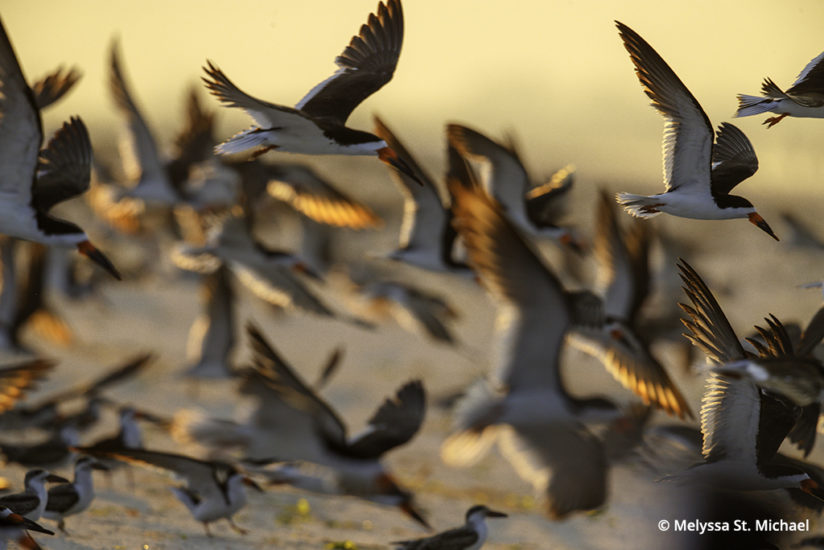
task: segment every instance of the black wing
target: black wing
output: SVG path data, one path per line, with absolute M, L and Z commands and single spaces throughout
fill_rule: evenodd
M 419 430 L 424 419 L 426 408 L 426 396 L 422 381 L 412 381 L 401 387 L 397 392 L 394 398 L 386 399 L 371 418 L 365 431 L 354 438 L 349 444 L 347 454 L 361 458 L 377 458 L 387 451 L 408 442 Z
M 354 36 L 343 52 L 335 61 L 340 68 L 334 75 L 316 86 L 297 104 L 296 108 L 313 117 L 330 119 L 341 124 L 345 122 L 351 112 L 364 100 L 391 80 L 400 55 L 404 31 L 404 20 L 400 0 L 388 0 L 387 5 L 382 2 L 378 5 L 377 14 L 370 14 L 367 23 L 362 26 L 358 35 Z
M 92 148 L 88 132 L 85 125 L 79 117 L 72 117 L 69 122 L 63 124 L 40 154 L 38 174 L 32 189 L 32 200 L 34 208 L 41 212 L 47 212 L 55 205 L 78 195 L 88 190 L 90 181 L 92 160 Z
M 719 125 L 712 155 L 711 188 L 714 195 L 726 195 L 737 185 L 754 174 L 758 168 L 758 161 L 751 143 L 744 133 L 735 126 L 726 122 Z

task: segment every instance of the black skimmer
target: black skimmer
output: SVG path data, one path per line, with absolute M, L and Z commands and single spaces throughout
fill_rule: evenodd
M 448 124 L 447 135 L 450 142 L 464 157 L 480 162 L 485 166 L 487 174 L 483 181 L 485 191 L 497 200 L 510 220 L 523 232 L 531 236 L 552 238 L 562 244 L 580 251 L 580 246 L 569 228 L 557 226 L 558 218 L 546 219 L 551 215 L 556 213 L 559 208 L 558 202 L 563 200 L 572 185 L 571 170 L 564 170 L 559 174 L 558 181 L 542 189 L 533 187 L 525 168 L 515 148 L 505 146 L 470 128 L 456 124 Z
M 666 188 L 664 193 L 650 196 L 619 193 L 616 198 L 619 204 L 633 216 L 644 218 L 652 217 L 662 212 L 677 216 L 696 219 L 724 219 L 745 218 L 777 240 L 776 235 L 747 199 L 729 193 L 734 187 L 757 171 L 758 162 L 750 141 L 738 128 L 728 123 L 721 124 L 714 139 L 713 128 L 707 116 L 696 99 L 656 51 L 640 36 L 624 24 L 615 22 L 646 94 L 652 99 L 652 104 L 666 119 L 664 141 L 664 180 Z
M 212 537 L 208 524 L 224 518 L 228 521 L 232 529 L 242 534 L 247 533 L 233 522 L 232 516 L 246 504 L 245 485 L 262 492 L 261 488 L 249 477 L 230 464 L 217 461 L 205 461 L 179 454 L 139 449 L 122 449 L 115 451 L 99 451 L 92 449 L 85 450 L 93 456 L 121 460 L 131 464 L 173 475 L 187 483 L 183 486 L 173 487 L 172 492 L 187 508 L 195 519 L 203 524 L 207 535 Z
M 782 488 L 800 489 L 821 500 L 824 492 L 803 468 L 776 462 L 775 456 L 782 441 L 796 430 L 800 412 L 791 402 L 775 394 L 761 390 L 749 380 L 739 377 L 734 378 L 712 371 L 707 378 L 701 409 L 702 454 L 705 462 L 670 477 L 675 480 L 740 491 L 768 490 Z M 682 260 L 680 266 L 685 290 L 693 306 L 681 305 L 690 318 L 683 322 L 690 332 L 687 336 L 694 344 L 703 350 L 712 361 L 721 365 L 749 357 L 710 290 L 692 267 Z M 764 353 L 775 354 L 779 352 L 778 346 L 790 345 L 779 323 L 770 325 L 768 339 L 772 344 Z
M 506 217 L 501 206 L 481 189 L 461 162 L 450 162 L 452 173 L 448 179 L 457 229 L 466 246 L 470 262 L 497 305 L 495 343 L 498 348 L 492 381 L 473 385 L 457 406 L 458 431 L 445 440 L 440 454 L 447 464 L 463 466 L 475 463 L 495 441 L 520 476 L 546 497 L 546 514 L 558 520 L 575 511 L 596 509 L 604 504 L 607 494 L 608 465 L 603 444 L 585 425 L 584 421 L 605 421 L 618 417 L 616 405 L 602 398 L 580 399 L 569 394 L 562 381 L 559 362 L 562 345 L 573 320 L 572 300 L 532 246 Z M 459 155 L 451 147 L 450 155 Z
M 45 486 L 46 482 L 66 483 L 68 480 L 42 469 L 34 469 L 27 472 L 24 481 L 24 492 L 0 496 L 0 506 L 8 508 L 32 521 L 36 521 L 42 516 L 47 504 L 47 490 Z
M 404 198 L 403 217 L 400 232 L 398 248 L 387 256 L 390 260 L 398 261 L 431 271 L 452 273 L 473 277 L 474 273 L 466 264 L 456 259 L 453 254 L 457 235 L 451 223 L 452 214 L 436 183 L 420 166 L 406 148 L 380 118 L 374 117 L 375 131 L 410 169 L 414 174 L 414 178 L 404 172 L 392 171 L 392 176 Z
M 215 223 L 208 233 L 206 245 L 202 247 L 178 246 L 172 253 L 172 260 L 179 268 L 209 274 L 225 263 L 241 283 L 260 299 L 273 305 L 285 308 L 292 308 L 326 317 L 338 316 L 293 271 L 298 271 L 314 276 L 298 256 L 288 252 L 268 248 L 253 235 L 252 222 L 247 213 L 234 213 L 230 212 L 215 218 Z
M 0 218 L 0 233 L 49 245 L 73 247 L 119 279 L 119 273 L 105 255 L 92 245 L 84 231 L 73 223 L 52 216 L 48 213 L 55 205 L 86 191 L 89 185 L 92 151 L 88 133 L 84 124 L 79 118 L 73 117 L 58 130 L 44 150 L 39 150 L 43 140 L 42 122 L 34 94 L 27 84 L 4 27 L 0 24 L 0 68 L 3 73 L 3 97 L 0 103 L 0 169 L 3 173 L 0 191 L 3 214 Z
M 316 452 L 316 442 L 311 438 L 306 438 L 304 431 L 294 429 L 296 421 L 292 408 L 281 399 L 279 394 L 272 387 L 266 374 L 251 368 L 241 368 L 234 373 L 240 381 L 238 389 L 239 397 L 252 399 L 254 403 L 245 418 L 239 422 L 208 417 L 199 410 L 186 409 L 176 412 L 171 427 L 172 437 L 180 443 L 197 445 L 221 456 L 228 451 L 240 450 L 241 456 L 254 460 L 263 460 L 275 456 L 287 459 L 296 459 Z M 343 356 L 343 350 L 339 348 L 332 352 L 319 371 L 313 388 L 318 391 L 325 385 L 336 370 Z M 289 364 L 270 344 L 267 352 L 270 359 L 275 358 L 289 370 L 294 370 Z
M 475 505 L 468 509 L 466 513 L 464 526 L 448 530 L 426 538 L 393 542 L 397 550 L 479 550 L 486 541 L 488 529 L 485 522 L 486 518 L 502 518 L 509 517 L 505 513 L 493 510 L 484 505 Z
M 428 528 L 428 523 L 415 507 L 413 494 L 399 486 L 383 465 L 381 459 L 388 452 L 410 441 L 417 433 L 422 425 L 426 409 L 425 389 L 420 381 L 411 381 L 400 387 L 392 398 L 386 399 L 368 421 L 368 426 L 358 434 L 349 437 L 345 424 L 335 411 L 284 362 L 255 327 L 251 325 L 246 327 L 251 340 L 253 352 L 253 369 L 273 400 L 280 401 L 281 405 L 275 409 L 284 416 L 276 421 L 293 433 L 272 434 L 282 447 L 279 457 L 289 454 L 298 463 L 290 463 L 262 472 L 274 483 L 288 483 L 297 487 L 325 493 L 351 495 L 382 504 L 396 507 L 415 521 Z M 294 441 L 301 449 L 288 449 L 288 439 Z
M 225 378 L 231 376 L 233 370 L 231 357 L 236 345 L 234 300 L 235 296 L 231 281 L 230 268 L 223 264 L 212 273 L 203 275 L 200 292 L 203 311 L 195 320 L 189 331 L 187 346 L 187 361 L 190 366 L 184 373 L 186 377 L 203 378 Z
M 620 228 L 614 205 L 607 193 L 602 191 L 596 212 L 596 234 L 594 238 L 594 248 L 598 269 L 598 286 L 603 298 L 603 320 L 592 325 L 578 323 L 567 337 L 567 341 L 576 348 L 598 358 L 610 374 L 624 386 L 641 398 L 645 404 L 651 404 L 669 413 L 683 418 L 692 416 L 689 405 L 662 365 L 652 354 L 641 330 L 641 309 L 650 291 L 650 275 L 649 262 L 650 234 L 645 224 L 635 223 L 627 230 Z
M 141 200 L 152 205 L 169 206 L 185 202 L 188 198 L 183 187 L 189 176 L 190 167 L 213 156 L 212 149 L 213 113 L 206 112 L 201 106 L 195 88 L 189 93 L 187 108 L 187 123 L 175 141 L 176 156 L 168 161 L 162 158 L 152 132 L 136 103 L 125 80 L 121 66 L 118 41 L 113 41 L 110 56 L 110 89 L 116 106 L 128 124 L 128 135 L 119 143 L 126 176 L 135 187 L 124 192 L 122 196 Z
M 319 223 L 353 229 L 376 228 L 382 226 L 382 220 L 368 207 L 344 194 L 306 165 L 291 163 L 278 163 L 270 167 L 269 181 L 266 188 L 270 195 L 291 205 L 295 210 Z
M 769 78 L 765 78 L 762 87 L 762 96 L 755 96 L 743 94 L 737 95 L 739 106 L 735 116 L 740 117 L 756 115 L 766 112 L 773 112 L 780 116 L 770 117 L 763 122 L 769 129 L 787 116 L 811 118 L 824 118 L 824 51 L 805 66 L 791 87 L 784 92 Z
M 383 139 L 368 132 L 348 128 L 345 123 L 351 112 L 364 100 L 391 80 L 400 55 L 404 31 L 404 19 L 400 0 L 389 0 L 378 4 L 377 14 L 370 14 L 367 22 L 335 61 L 339 68 L 333 75 L 316 86 L 293 108 L 274 104 L 254 98 L 239 89 L 210 60 L 204 69 L 208 77 L 203 79 L 206 86 L 224 105 L 244 109 L 254 120 L 256 125 L 238 133 L 216 147 L 218 154 L 232 154 L 254 149 L 257 156 L 271 150 L 308 154 L 373 155 L 401 171 L 415 176 Z
M 94 492 L 92 474 L 92 469 L 106 470 L 109 468 L 90 457 L 79 457 L 75 463 L 74 468 L 74 481 L 51 487 L 48 492 L 48 499 L 43 516 L 58 522 L 58 528 L 65 533 L 65 518 L 85 511 L 90 505 L 94 497 Z
M 6 550 L 8 541 L 15 541 L 23 548 L 37 549 L 40 548 L 33 540 L 27 532 L 29 530 L 50 535 L 54 535 L 54 533 L 35 522 L 15 513 L 8 508 L 0 507 L 0 549 Z

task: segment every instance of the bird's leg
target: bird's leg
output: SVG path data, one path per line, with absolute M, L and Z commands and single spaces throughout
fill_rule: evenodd
M 779 122 L 785 117 L 788 115 L 786 114 L 781 114 L 780 116 L 767 118 L 762 124 L 767 124 L 768 129 L 775 125 Z
M 60 531 L 67 535 L 68 535 L 68 532 L 65 527 L 65 522 L 63 518 L 58 519 L 58 527 Z
M 229 523 L 232 529 L 242 535 L 244 535 L 248 534 L 248 530 L 244 529 L 240 527 L 235 523 L 231 517 L 226 519 Z
M 213 538 L 213 535 L 210 530 L 208 522 L 203 522 L 204 528 L 206 533 L 209 538 Z

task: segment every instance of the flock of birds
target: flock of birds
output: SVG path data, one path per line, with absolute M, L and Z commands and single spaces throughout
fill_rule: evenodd
M 65 338 L 67 329 L 43 299 L 46 286 L 57 286 L 70 297 L 85 297 L 101 279 L 63 252 L 72 246 L 118 280 L 131 277 L 138 268 L 119 269 L 80 227 L 51 213 L 56 205 L 85 193 L 84 220 L 106 228 L 109 241 L 138 243 L 150 260 L 171 257 L 174 267 L 198 274 L 203 311 L 190 330 L 188 378 L 237 380 L 239 395 L 255 404 L 244 420 L 231 420 L 184 409 L 170 419 L 107 398 L 103 391 L 140 373 L 153 357 L 138 355 L 92 382 L 72 387 L 32 404 L 24 392 L 49 374 L 54 363 L 35 357 L 0 368 L 1 450 L 5 460 L 28 468 L 21 492 L 0 495 L 0 539 L 38 548 L 30 533 L 53 534 L 39 519 L 53 519 L 64 532 L 66 517 L 86 511 L 94 497 L 92 470 L 137 466 L 169 472 L 184 481 L 172 491 L 211 537 L 210 524 L 223 519 L 241 533 L 232 516 L 246 505 L 246 489 L 285 484 L 317 493 L 350 495 L 396 508 L 424 527 L 431 528 L 414 495 L 387 470 L 383 456 L 413 439 L 422 426 L 428 403 L 426 380 L 408 380 L 378 406 L 363 431 L 351 436 L 343 419 L 319 394 L 342 359 L 337 349 L 311 383 L 283 358 L 256 324 L 246 323 L 251 362 L 235 367 L 231 358 L 237 345 L 235 279 L 262 300 L 279 308 L 339 320 L 367 330 L 388 317 L 444 345 L 457 345 L 451 325 L 456 313 L 449 301 L 421 287 L 387 278 L 380 267 L 390 262 L 413 274 L 425 270 L 484 286 L 497 310 L 489 375 L 448 400 L 454 406 L 455 430 L 440 447 L 443 462 L 460 468 L 475 464 L 495 443 L 520 477 L 533 485 L 551 520 L 598 509 L 607 504 L 610 467 L 618 462 L 642 459 L 712 509 L 742 510 L 753 491 L 785 491 L 806 510 L 824 507 L 824 470 L 778 451 L 786 438 L 807 457 L 813 448 L 824 391 L 820 346 L 824 333 L 824 307 L 802 329 L 771 316 L 747 339 L 739 340 L 708 284 L 685 259 L 676 264 L 689 303 L 681 303 L 686 340 L 680 335 L 678 314 L 653 317 L 644 305 L 655 282 L 651 250 L 660 239 L 649 223 L 622 217 L 616 203 L 637 219 L 664 214 L 697 219 L 745 218 L 775 239 L 776 235 L 747 199 L 729 193 L 759 168 L 751 143 L 737 127 L 723 122 L 716 132 L 699 103 L 663 59 L 642 37 L 621 22 L 616 25 L 644 90 L 664 119 L 664 192 L 653 196 L 601 193 L 595 202 L 596 226 L 591 250 L 599 274 L 592 289 L 547 261 L 535 243 L 550 240 L 569 258 L 586 257 L 588 248 L 576 230 L 559 222 L 575 176 L 570 167 L 558 171 L 544 184 L 534 185 L 511 140 L 497 141 L 467 126 L 451 123 L 446 128 L 448 167 L 442 189 L 382 120 L 375 118 L 374 133 L 345 126 L 351 111 L 392 79 L 403 43 L 404 19 L 400 0 L 381 3 L 335 61 L 339 69 L 292 108 L 260 100 L 242 91 L 210 60 L 205 67 L 204 86 L 223 106 L 245 110 L 255 124 L 218 144 L 213 139 L 214 116 L 192 92 L 173 160 L 165 160 L 126 83 L 117 43 L 111 47 L 110 90 L 132 138 L 120 155 L 129 186 L 112 184 L 105 168 L 93 159 L 89 133 L 80 117 L 70 118 L 45 145 L 40 112 L 72 89 L 80 74 L 62 69 L 29 86 L 5 30 L 0 26 L 0 216 L 2 275 L 0 345 L 7 351 L 26 351 L 19 332 L 37 320 Z M 370 207 L 344 194 L 306 165 L 258 158 L 271 150 L 287 153 L 372 156 L 384 161 L 405 199 L 399 246 L 387 256 L 349 265 L 349 289 L 367 306 L 344 313 L 323 298 L 324 280 L 336 265 L 335 233 L 380 228 L 383 221 Z M 788 116 L 824 118 L 824 52 L 809 63 L 786 92 L 767 78 L 760 96 L 740 95 L 738 117 L 773 112 L 769 127 Z M 561 354 L 567 344 L 597 359 L 640 403 L 626 408 L 605 397 L 572 395 L 561 375 Z M 709 362 L 698 427 L 690 424 L 694 409 L 651 346 L 658 339 L 692 344 Z M 480 503 L 466 511 L 466 525 L 423 538 L 392 543 L 403 549 L 478 549 L 487 539 L 486 519 L 507 516 Z M 299 251 L 273 249 L 259 235 L 267 206 L 276 201 L 288 204 L 300 217 L 302 239 Z M 151 422 L 179 442 L 198 446 L 198 457 L 144 447 L 139 422 Z M 120 429 L 114 436 L 80 445 L 81 437 L 108 407 L 118 410 Z M 777 533 L 750 533 L 754 537 L 727 547 L 776 548 L 785 541 Z M 686 421 L 673 426 L 649 424 L 653 409 Z M 74 462 L 73 482 L 50 471 Z M 49 433 L 33 445 L 22 434 L 37 428 Z M 660 459 L 664 448 L 677 448 L 680 462 Z M 66 413 L 65 402 L 82 401 L 81 410 Z M 824 547 L 815 536 L 798 544 Z

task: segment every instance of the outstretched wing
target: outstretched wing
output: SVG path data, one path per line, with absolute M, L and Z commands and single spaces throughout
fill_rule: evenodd
M 403 11 L 400 0 L 389 0 L 385 5 L 382 1 L 378 6 L 377 14 L 370 14 L 367 23 L 362 26 L 359 33 L 351 39 L 350 43 L 334 62 L 341 68 L 329 78 L 317 85 L 297 104 L 296 108 L 315 118 L 325 118 L 343 124 L 354 109 L 364 100 L 391 80 L 398 61 L 403 41 L 404 27 Z

